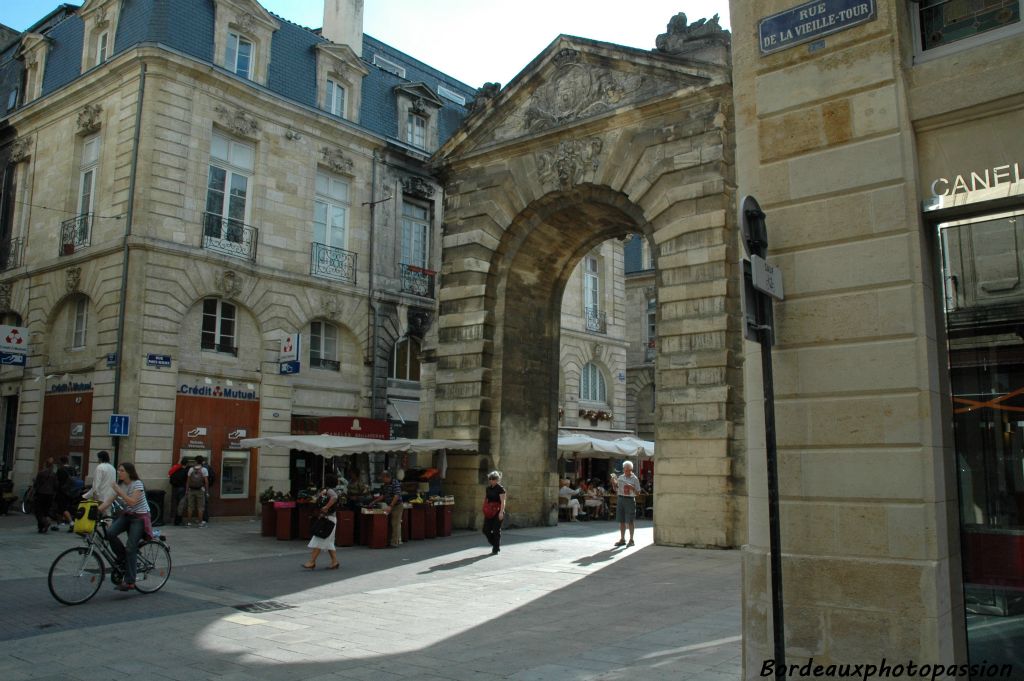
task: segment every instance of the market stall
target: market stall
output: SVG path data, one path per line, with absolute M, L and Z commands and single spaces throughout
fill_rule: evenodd
M 403 524 L 405 539 L 420 539 L 451 534 L 451 515 L 454 498 L 440 494 L 440 478 L 445 477 L 447 450 L 476 451 L 476 442 L 418 438 L 379 439 L 320 434 L 269 436 L 245 439 L 239 443 L 244 447 L 269 447 L 309 453 L 320 459 L 319 481 L 328 468 L 339 473 L 360 468 L 344 463 L 359 455 L 382 454 L 386 456 L 425 453 L 435 453 L 434 467 L 397 470 L 398 477 L 407 487 L 406 516 Z M 380 509 L 371 507 L 368 502 L 373 496 L 370 490 L 372 481 L 368 466 L 363 466 L 361 476 L 345 477 L 344 501 L 347 508 L 339 513 L 339 536 L 352 537 L 348 543 L 356 542 L 376 548 L 381 547 L 380 528 L 382 521 Z M 308 538 L 310 522 L 308 517 L 313 511 L 312 504 L 305 503 L 315 491 L 306 488 L 293 497 L 289 494 L 268 494 L 264 500 L 264 534 L 282 539 Z

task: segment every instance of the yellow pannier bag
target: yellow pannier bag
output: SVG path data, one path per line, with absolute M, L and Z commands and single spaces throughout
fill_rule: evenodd
M 86 500 L 79 503 L 75 516 L 75 519 L 73 528 L 74 532 L 83 535 L 92 533 L 99 518 L 99 503 L 94 500 Z

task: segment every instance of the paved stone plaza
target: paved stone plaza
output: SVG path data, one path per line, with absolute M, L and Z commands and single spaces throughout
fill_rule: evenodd
M 205 529 L 162 528 L 172 548 L 174 572 L 166 588 L 156 595 L 119 594 L 106 584 L 91 602 L 75 607 L 60 606 L 48 593 L 45 576 L 54 555 L 81 540 L 70 534 L 37 535 L 30 516 L 0 516 L 0 569 L 4 616 L 0 622 L 0 667 L 4 681 L 29 679 L 94 680 L 125 673 L 141 679 L 242 679 L 435 680 L 513 679 L 518 681 L 615 680 L 731 681 L 741 677 L 739 552 L 653 546 L 651 522 L 640 522 L 635 549 L 612 549 L 618 530 L 606 521 L 506 531 L 502 553 L 495 557 L 476 532 L 458 531 L 451 537 L 409 543 L 396 550 L 340 549 L 341 570 L 306 572 L 299 567 L 308 554 L 302 542 L 259 537 L 259 523 L 241 520 L 215 522 Z M 236 606 L 262 602 L 255 612 L 239 610 Z

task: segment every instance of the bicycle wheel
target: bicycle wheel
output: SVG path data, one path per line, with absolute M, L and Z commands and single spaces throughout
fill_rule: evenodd
M 162 588 L 169 578 L 172 567 L 171 559 L 169 551 L 162 541 L 151 540 L 141 543 L 138 553 L 135 588 L 142 593 L 153 593 Z
M 158 525 L 162 524 L 162 506 L 157 502 L 152 499 L 148 499 L 148 503 L 150 510 L 151 523 L 154 525 Z
M 99 590 L 104 578 L 104 565 L 99 555 L 90 552 L 87 547 L 75 547 L 67 550 L 58 555 L 51 566 L 48 577 L 48 587 L 55 600 L 67 605 L 76 605 L 86 602 Z

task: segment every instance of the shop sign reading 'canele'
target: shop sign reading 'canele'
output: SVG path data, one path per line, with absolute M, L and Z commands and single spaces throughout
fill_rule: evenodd
M 814 0 L 761 19 L 759 23 L 759 47 L 762 55 L 773 53 L 831 34 L 874 19 L 876 15 L 875 0 Z
M 178 393 L 182 395 L 255 401 L 259 399 L 255 387 L 251 384 L 247 384 L 246 390 L 232 386 L 223 386 L 219 384 L 180 384 Z

